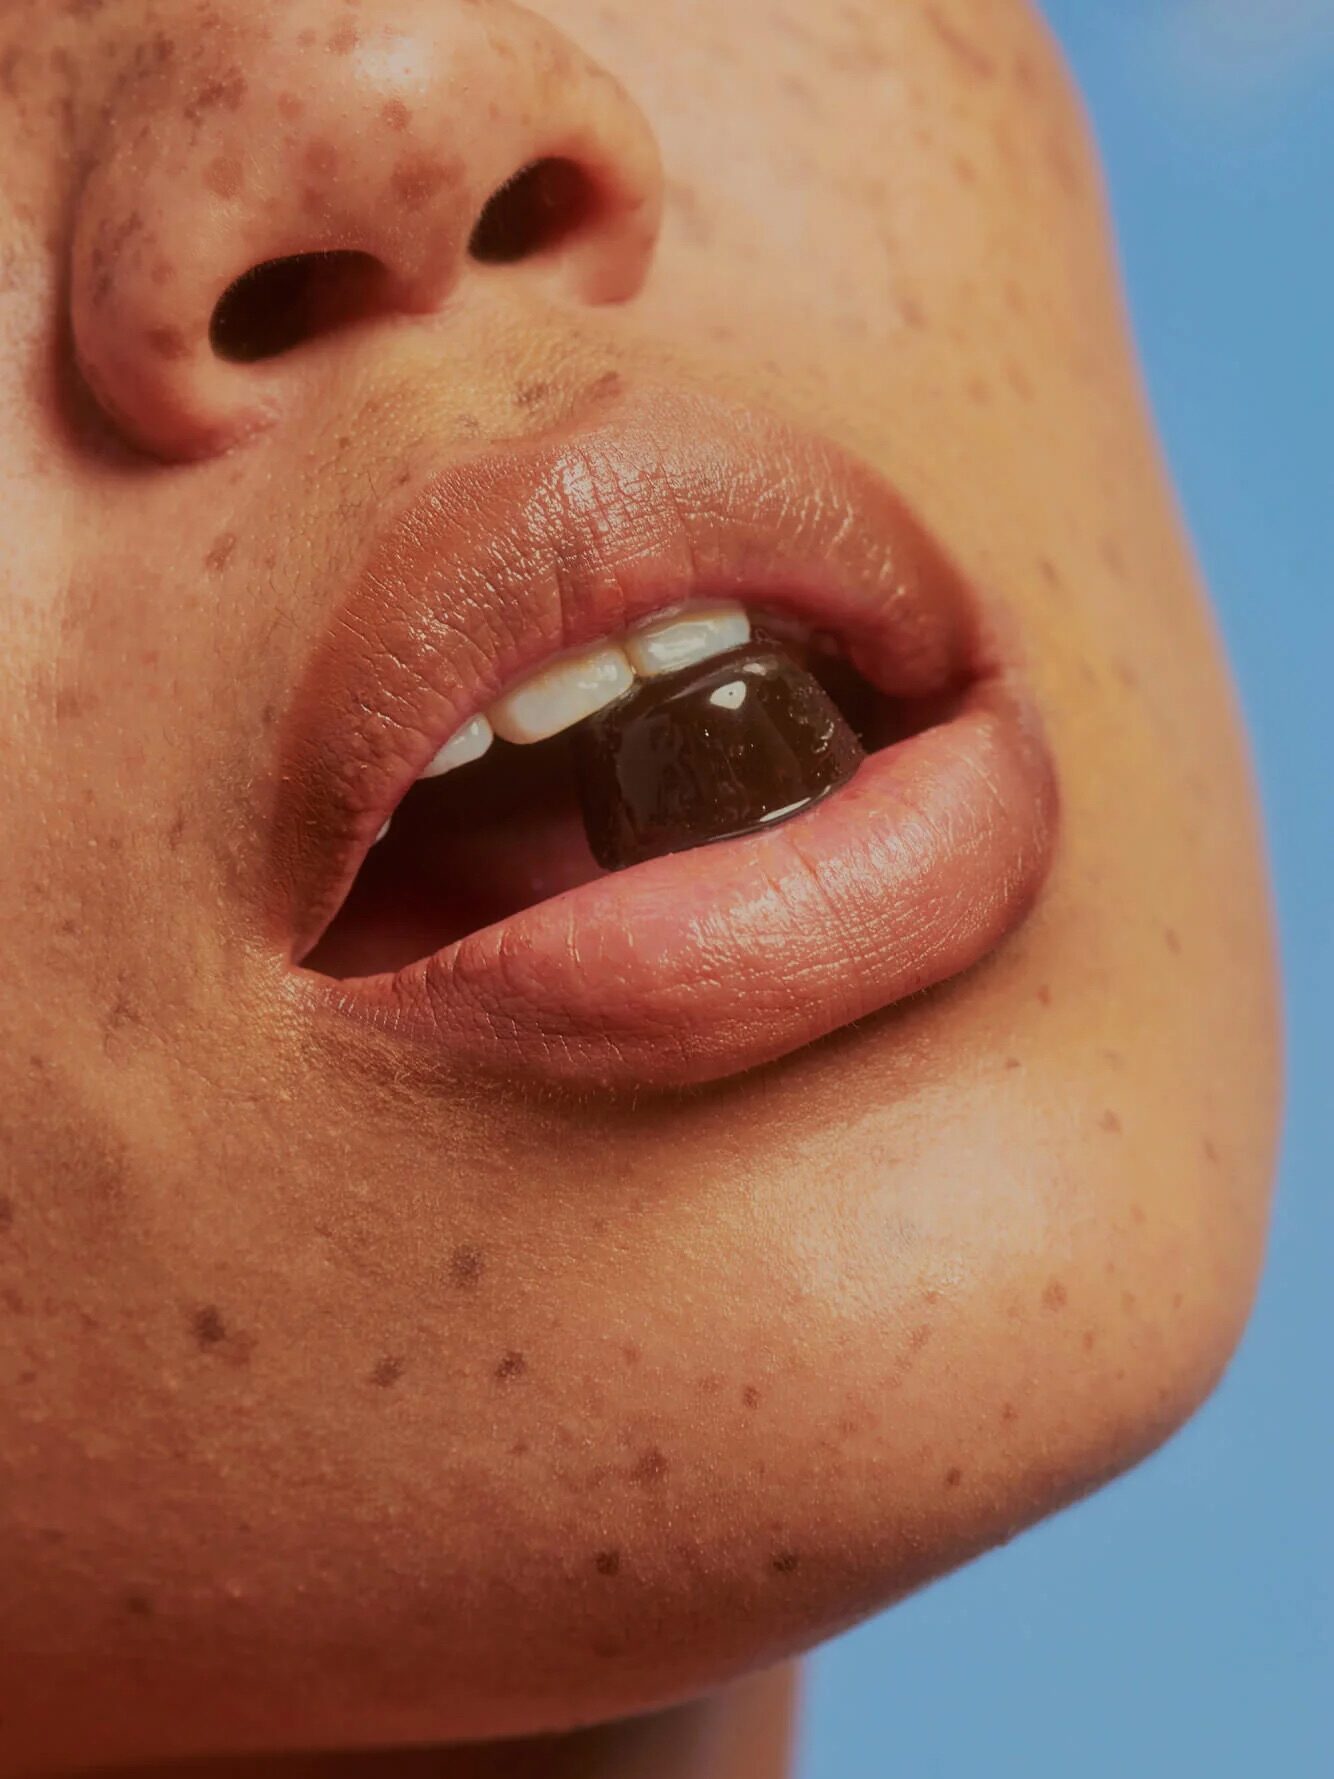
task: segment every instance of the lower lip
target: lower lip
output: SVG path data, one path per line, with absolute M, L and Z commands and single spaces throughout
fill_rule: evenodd
M 666 857 L 591 882 L 476 933 L 393 975 L 337 982 L 302 971 L 298 979 L 331 1009 L 464 1065 L 583 1086 L 667 1088 L 715 1081 L 777 1058 L 977 963 L 1023 920 L 1045 878 L 1054 840 L 1057 798 L 1051 761 L 1030 707 L 1004 681 L 979 684 L 952 720 L 870 757 L 849 785 L 803 815 L 766 832 Z

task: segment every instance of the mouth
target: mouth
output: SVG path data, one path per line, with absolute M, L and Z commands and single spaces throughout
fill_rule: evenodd
M 602 406 L 594 423 L 452 466 L 418 492 L 373 545 L 362 574 L 305 674 L 288 723 L 275 832 L 275 909 L 293 990 L 314 1018 L 355 1021 L 457 1064 L 588 1087 L 674 1087 L 717 1080 L 769 1061 L 977 963 L 1024 918 L 1045 877 L 1055 832 L 1055 776 L 1029 699 L 997 640 L 1001 628 L 884 481 L 830 444 L 710 399 L 651 392 Z

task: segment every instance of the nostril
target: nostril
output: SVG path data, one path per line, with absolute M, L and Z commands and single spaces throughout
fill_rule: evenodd
M 340 250 L 315 252 L 272 260 L 252 267 L 230 285 L 216 305 L 210 325 L 210 341 L 217 356 L 233 362 L 248 363 L 276 357 L 325 334 L 384 311 L 388 300 L 388 275 L 382 263 L 367 253 Z
M 582 228 L 598 209 L 598 194 L 591 178 L 578 164 L 565 158 L 548 156 L 525 167 L 492 195 L 477 221 L 469 245 L 470 255 L 485 264 L 512 264 L 547 250 Z

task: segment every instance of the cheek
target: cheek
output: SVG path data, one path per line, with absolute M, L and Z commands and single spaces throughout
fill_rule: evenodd
M 965 438 L 1009 453 L 1032 436 L 1034 409 L 1048 425 L 1061 387 L 1098 356 L 1090 342 L 1102 324 L 1116 325 L 1099 290 L 1093 322 L 1071 281 L 1070 246 L 1091 229 L 1093 185 L 1064 75 L 1020 8 L 1005 12 L 976 43 L 941 9 L 850 9 L 799 26 L 769 19 L 758 56 L 751 38 L 720 42 L 717 24 L 701 31 L 711 50 L 691 57 L 687 80 L 676 53 L 663 68 L 646 60 L 630 74 L 647 92 L 669 175 L 663 256 L 642 310 L 649 332 L 665 332 L 718 376 L 763 389 L 883 461 L 926 493 L 943 447 L 957 451 Z M 738 125 L 734 97 L 742 66 L 749 93 L 743 128 Z

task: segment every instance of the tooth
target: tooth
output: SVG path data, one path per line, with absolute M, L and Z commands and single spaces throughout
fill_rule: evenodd
M 538 671 L 491 707 L 488 714 L 494 733 L 509 741 L 524 744 L 540 741 L 573 726 L 624 695 L 634 683 L 634 675 L 624 650 L 617 645 L 600 645 L 581 654 L 557 659 Z
M 392 818 L 389 819 L 383 825 L 377 833 L 372 844 L 379 844 L 387 835 L 390 830 Z
M 461 766 L 479 759 L 487 752 L 494 738 L 494 732 L 485 715 L 479 715 L 465 724 L 443 745 L 421 775 L 424 779 L 441 776 Z
M 816 680 L 782 649 L 751 645 L 670 675 L 641 681 L 633 693 L 579 728 L 573 740 L 587 838 L 597 862 L 609 871 L 713 841 L 763 830 L 805 810 L 850 780 L 865 757 L 858 739 Z
M 744 608 L 732 602 L 695 606 L 649 621 L 631 631 L 625 639 L 624 649 L 636 673 L 645 678 L 685 668 L 749 642 L 751 633 L 749 619 Z

